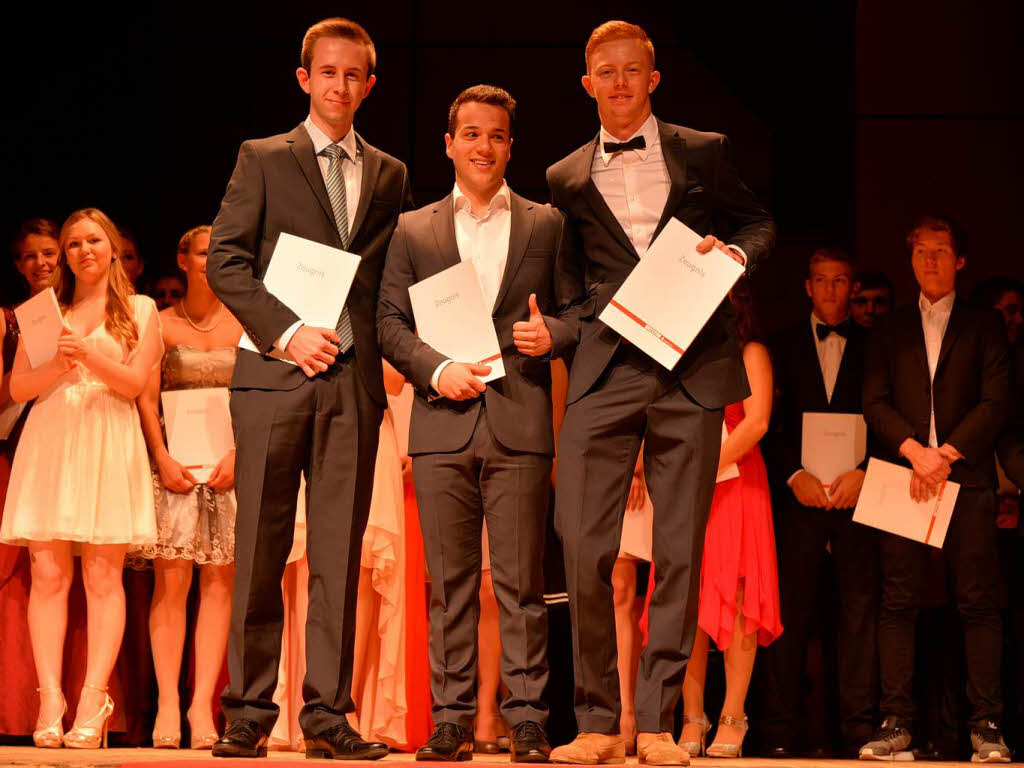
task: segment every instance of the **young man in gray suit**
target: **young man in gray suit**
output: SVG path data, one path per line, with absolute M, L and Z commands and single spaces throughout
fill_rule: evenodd
M 452 193 L 441 201 L 401 216 L 388 252 L 377 315 L 379 340 L 385 357 L 416 387 L 409 442 L 427 563 L 432 582 L 430 613 L 430 660 L 435 732 L 417 754 L 417 760 L 458 760 L 471 758 L 475 697 L 482 523 L 486 518 L 494 589 L 500 607 L 502 677 L 508 690 L 500 711 L 511 728 L 512 761 L 545 762 L 550 751 L 543 729 L 548 712 L 542 696 L 548 674 L 546 656 L 547 620 L 543 594 L 542 562 L 553 450 L 550 360 L 572 351 L 578 335 L 570 301 L 572 282 L 562 269 L 572 258 L 563 216 L 548 206 L 533 203 L 511 192 L 503 178 L 512 143 L 511 124 L 516 103 L 506 91 L 490 86 L 475 86 L 462 92 L 450 107 L 446 150 L 454 165 L 456 180 Z M 506 376 L 486 384 L 479 379 L 491 370 L 486 366 L 451 360 L 416 337 L 409 287 L 463 261 L 472 261 L 498 335 Z
M 698 249 L 705 254 L 716 245 L 750 270 L 767 252 L 774 239 L 773 221 L 739 178 L 729 156 L 727 138 L 657 121 L 652 114 L 650 96 L 660 81 L 650 40 L 640 27 L 615 20 L 596 28 L 587 46 L 584 88 L 596 100 L 602 127 L 598 136 L 547 170 L 553 201 L 583 240 L 575 271 L 582 300 L 580 340 L 570 374 L 566 414 L 560 437 L 555 523 L 563 544 L 573 629 L 577 720 L 581 734 L 574 742 L 552 751 L 551 761 L 574 763 L 622 762 L 625 744 L 618 733 L 620 708 L 614 644 L 607 640 L 613 622 L 611 573 L 619 546 L 623 514 L 640 445 L 644 442 L 647 482 L 654 505 L 653 559 L 657 578 L 651 601 L 649 642 L 641 659 L 637 685 L 638 757 L 642 763 L 665 765 L 687 764 L 689 755 L 672 741 L 673 714 L 696 631 L 698 577 L 706 521 L 715 484 L 724 406 L 750 394 L 728 301 L 718 309 L 672 371 L 667 371 L 596 318 L 672 216 L 701 233 L 716 233 L 732 245 L 709 235 Z M 728 741 L 739 743 L 741 734 L 730 733 Z M 743 723 L 723 726 L 737 731 Z M 708 259 L 729 257 L 715 252 Z
M 230 680 L 221 700 L 230 727 L 212 749 L 217 757 L 265 757 L 267 739 L 279 712 L 272 700 L 278 670 L 283 614 L 280 584 L 292 538 L 300 476 L 306 475 L 310 587 L 303 708 L 299 717 L 306 741 L 306 756 L 372 760 L 388 753 L 385 744 L 364 742 L 345 719 L 354 706 L 350 695 L 356 599 L 362 537 L 368 517 L 380 422 L 386 403 L 374 315 L 385 252 L 401 210 L 411 205 L 406 166 L 367 143 L 353 128 L 354 113 L 373 87 L 376 56 L 372 41 L 358 23 L 330 18 L 311 27 L 304 38 L 298 82 L 310 98 L 310 116 L 289 133 L 244 143 L 213 228 L 207 267 L 210 286 L 241 323 L 259 353 L 239 349 L 232 385 L 231 408 L 236 441 L 236 570 L 228 656 Z M 360 255 L 361 262 L 336 328 L 309 327 L 265 288 L 262 279 L 282 231 Z M 285 352 L 297 366 L 268 356 Z

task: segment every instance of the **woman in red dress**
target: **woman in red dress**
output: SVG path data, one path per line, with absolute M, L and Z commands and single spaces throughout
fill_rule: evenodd
M 737 313 L 737 324 L 751 395 L 741 403 L 731 404 L 725 408 L 725 423 L 729 434 L 722 446 L 719 472 L 735 463 L 740 476 L 717 483 L 707 527 L 701 571 L 697 635 L 683 685 L 684 727 L 679 741 L 694 757 L 704 751 L 704 740 L 710 725 L 703 710 L 704 685 L 710 639 L 724 654 L 727 691 L 714 743 L 705 751 L 709 757 L 739 757 L 748 723 L 743 709 L 758 645 L 768 645 L 781 633 L 776 554 L 767 472 L 757 444 L 768 429 L 773 390 L 771 362 L 766 347 L 755 340 L 752 297 L 745 281 L 735 287 L 730 297 Z

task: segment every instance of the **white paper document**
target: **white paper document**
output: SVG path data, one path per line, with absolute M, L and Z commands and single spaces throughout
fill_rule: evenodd
M 283 232 L 279 236 L 263 281 L 267 290 L 296 314 L 305 325 L 332 329 L 336 327 L 360 262 L 358 255 Z M 238 344 L 240 348 L 255 352 L 259 351 L 244 331 Z M 268 355 L 295 365 L 294 361 L 283 351 L 275 349 Z
M 464 261 L 408 287 L 418 335 L 422 341 L 452 361 L 490 366 L 491 373 L 480 378 L 484 383 L 504 377 L 505 371 L 498 340 L 491 313 L 486 306 L 475 268 L 471 261 Z
M 943 545 L 959 490 L 960 484 L 947 481 L 942 486 L 938 495 L 925 502 L 914 502 L 909 493 L 912 470 L 906 467 L 877 459 L 870 458 L 865 479 L 853 517 L 853 521 L 939 548 Z
M 207 482 L 215 466 L 234 446 L 229 405 L 229 390 L 224 387 L 165 391 L 160 394 L 170 456 L 187 468 L 200 484 Z
M 23 303 L 14 310 L 19 326 L 22 343 L 32 368 L 36 368 L 48 362 L 57 354 L 58 342 L 63 326 L 63 319 L 59 304 L 52 288 L 48 288 Z
M 807 412 L 803 414 L 801 449 L 801 460 L 802 468 L 817 478 L 828 494 L 830 485 L 841 475 L 858 467 L 863 461 L 866 454 L 867 429 L 865 420 L 861 414 Z
M 716 483 L 739 477 L 739 472 L 737 462 L 733 462 L 720 469 L 716 478 Z M 727 428 L 723 420 L 721 441 L 723 446 L 729 434 Z
M 673 368 L 744 271 L 744 267 L 721 250 L 713 249 L 707 254 L 697 254 L 696 247 L 704 238 L 673 217 L 654 241 L 598 318 L 668 369 Z

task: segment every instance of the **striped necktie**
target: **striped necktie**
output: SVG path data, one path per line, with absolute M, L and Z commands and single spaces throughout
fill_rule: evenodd
M 329 163 L 325 181 L 337 228 L 343 248 L 349 248 L 349 233 L 347 201 L 345 181 L 341 166 L 343 151 L 337 144 L 330 144 L 318 154 L 328 157 Z M 339 350 L 343 355 L 354 343 L 354 336 L 347 306 L 344 306 L 337 324 L 336 330 L 340 339 Z

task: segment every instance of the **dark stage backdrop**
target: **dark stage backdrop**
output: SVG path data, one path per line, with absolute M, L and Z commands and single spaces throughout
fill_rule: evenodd
M 1014 40 L 988 41 L 989 26 L 1011 35 L 1014 4 L 918 2 L 929 27 L 906 9 L 894 17 L 890 2 L 865 2 L 556 2 L 536 0 L 491 4 L 399 0 L 371 3 L 315 2 L 137 4 L 130 10 L 37 3 L 8 26 L 3 46 L 5 123 L 4 180 L 14 199 L 0 218 L 5 234 L 30 215 L 61 219 L 75 208 L 94 204 L 137 232 L 149 275 L 171 266 L 179 233 L 214 217 L 241 140 L 289 130 L 306 116 L 308 102 L 294 81 L 301 35 L 309 24 L 328 15 L 348 15 L 364 24 L 378 45 L 378 84 L 357 115 L 357 129 L 373 143 L 409 163 L 417 203 L 426 204 L 449 192 L 454 176 L 442 149 L 448 103 L 463 87 L 485 81 L 507 88 L 520 102 L 509 179 L 513 188 L 532 199 L 547 200 L 543 169 L 596 134 L 596 110 L 580 86 L 585 41 L 594 25 L 613 17 L 642 24 L 654 38 L 662 81 L 653 102 L 661 119 L 730 134 L 742 175 L 774 211 L 780 226 L 779 245 L 757 279 L 758 292 L 773 299 L 772 327 L 804 311 L 801 276 L 808 251 L 822 241 L 858 243 L 868 262 L 886 265 L 897 279 L 909 274 L 898 240 L 904 219 L 920 207 L 950 211 L 1005 246 L 971 276 L 1017 268 L 1009 219 L 1020 208 L 1019 79 L 1006 72 L 1018 52 Z M 935 115 L 997 109 L 1004 118 L 998 129 L 963 120 L 937 144 L 922 143 L 935 123 L 870 119 L 866 113 L 925 112 Z M 985 182 L 992 163 L 1002 182 L 992 206 Z M 898 177 L 920 170 L 921 155 L 936 160 L 909 185 Z M 963 17 L 971 40 L 959 39 Z M 962 191 L 945 202 L 944 190 Z M 5 294 L 16 285 L 7 275 Z

